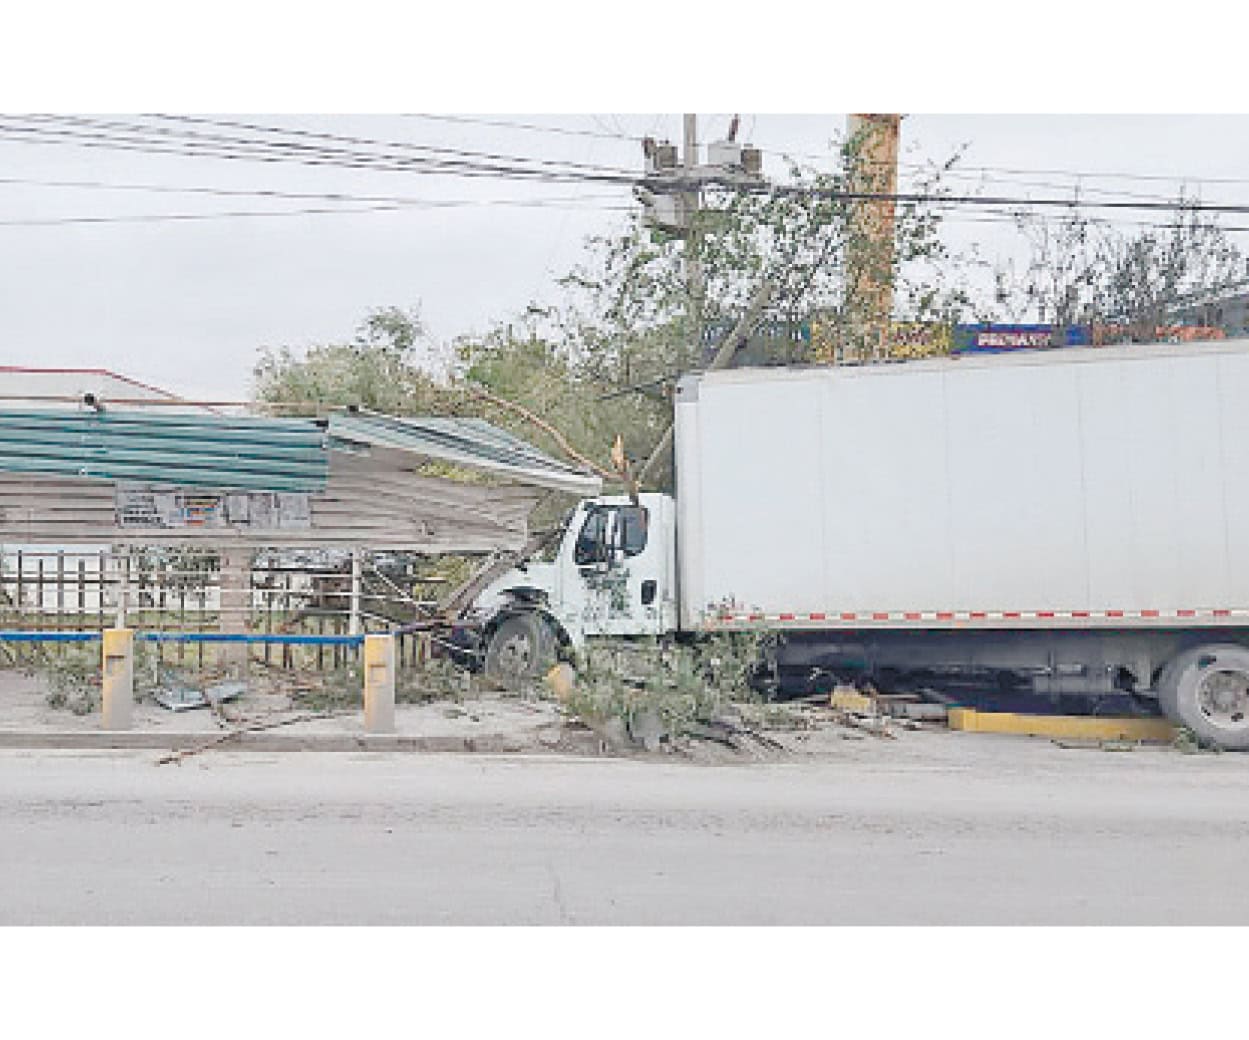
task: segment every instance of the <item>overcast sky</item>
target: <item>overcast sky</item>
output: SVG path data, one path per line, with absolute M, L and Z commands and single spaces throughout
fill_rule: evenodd
M 598 183 L 534 184 L 503 177 L 469 177 L 161 154 L 101 147 L 123 131 L 75 125 L 68 128 L 92 135 L 88 147 L 30 133 L 22 116 L 0 119 L 0 357 L 9 364 L 103 366 L 186 394 L 235 397 L 247 394 L 259 348 L 344 340 L 371 307 L 419 306 L 434 338 L 441 342 L 508 318 L 534 299 L 553 298 L 554 279 L 577 261 L 586 236 L 618 225 L 633 202 L 628 187 Z M 1069 195 L 1078 172 L 1082 190 L 1112 197 L 1171 196 L 1184 182 L 1210 200 L 1235 201 L 1245 186 L 1217 180 L 1249 177 L 1249 119 L 1233 116 L 909 116 L 903 122 L 903 166 L 945 158 L 965 145 L 955 185 L 1021 196 Z M 584 113 L 572 115 L 475 115 L 464 121 L 406 116 L 275 116 L 260 114 L 211 117 L 376 141 L 581 164 L 587 168 L 638 171 L 642 134 L 681 140 L 680 115 Z M 783 153 L 818 163 L 845 124 L 845 114 L 791 116 L 745 113 L 739 137 L 763 148 L 768 171 L 780 175 Z M 1011 236 L 995 225 L 956 219 L 948 232 L 957 245 L 977 242 L 989 256 L 1010 248 Z M 169 132 L 235 133 L 215 127 L 142 117 L 143 124 Z M 703 141 L 724 136 L 729 116 L 703 114 L 698 128 Z M 140 117 L 119 116 L 99 117 L 132 124 Z M 111 187 L 54 186 L 78 181 Z M 282 215 L 228 216 L 241 211 Z

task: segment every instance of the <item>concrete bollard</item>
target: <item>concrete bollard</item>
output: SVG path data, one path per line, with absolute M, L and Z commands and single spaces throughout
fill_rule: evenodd
M 394 711 L 396 678 L 395 669 L 395 638 L 388 634 L 367 634 L 364 638 L 364 710 L 365 732 L 370 733 L 391 733 L 395 731 Z
M 128 628 L 106 629 L 103 634 L 102 667 L 102 725 L 105 730 L 129 730 L 133 725 L 134 685 L 133 630 Z

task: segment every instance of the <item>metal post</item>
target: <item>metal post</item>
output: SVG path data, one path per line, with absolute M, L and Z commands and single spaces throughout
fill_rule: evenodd
M 122 629 L 126 628 L 129 591 L 129 547 L 122 549 L 118 559 L 119 568 L 119 582 L 116 612 L 115 628 Z
M 367 634 L 364 639 L 364 720 L 366 733 L 393 733 L 395 729 L 394 712 L 396 670 L 395 665 L 395 640 L 392 634 Z
M 64 549 L 57 550 L 56 565 L 56 603 L 57 619 L 56 626 L 59 631 L 64 625 L 65 599 L 65 554 Z
M 131 728 L 133 723 L 134 685 L 133 630 L 124 628 L 107 629 L 103 634 L 103 649 L 102 716 L 103 728 L 107 730 L 126 730 Z
M 362 571 L 361 550 L 357 548 L 352 550 L 351 559 L 351 581 L 349 621 L 348 634 L 357 636 L 360 632 L 360 626 Z

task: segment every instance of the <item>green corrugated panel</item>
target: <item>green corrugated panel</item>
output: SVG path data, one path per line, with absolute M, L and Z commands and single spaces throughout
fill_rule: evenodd
M 327 436 L 310 420 L 239 418 L 226 416 L 149 414 L 138 412 L 60 412 L 0 409 L 0 470 L 33 474 L 66 475 L 167 485 L 249 490 L 308 492 L 324 489 L 328 475 Z
M 601 489 L 600 478 L 561 463 L 508 433 L 482 420 L 430 417 L 400 418 L 365 412 L 341 412 L 330 415 L 328 427 L 332 446 L 369 445 L 390 448 L 461 464 L 506 476 L 524 483 L 555 488 L 583 495 L 596 495 Z

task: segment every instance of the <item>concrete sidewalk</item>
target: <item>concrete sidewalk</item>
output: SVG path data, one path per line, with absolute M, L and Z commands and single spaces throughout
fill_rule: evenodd
M 211 748 L 269 751 L 330 751 L 517 752 L 558 750 L 582 754 L 598 752 L 598 737 L 586 728 L 569 724 L 552 701 L 503 695 L 396 705 L 394 734 L 366 734 L 362 709 L 315 710 L 256 684 L 239 698 L 224 705 L 220 714 L 208 708 L 172 711 L 146 699 L 134 704 L 134 727 L 123 731 L 105 730 L 99 710 L 83 714 L 50 705 L 47 681 L 38 675 L 0 670 L 0 748 L 194 751 Z

